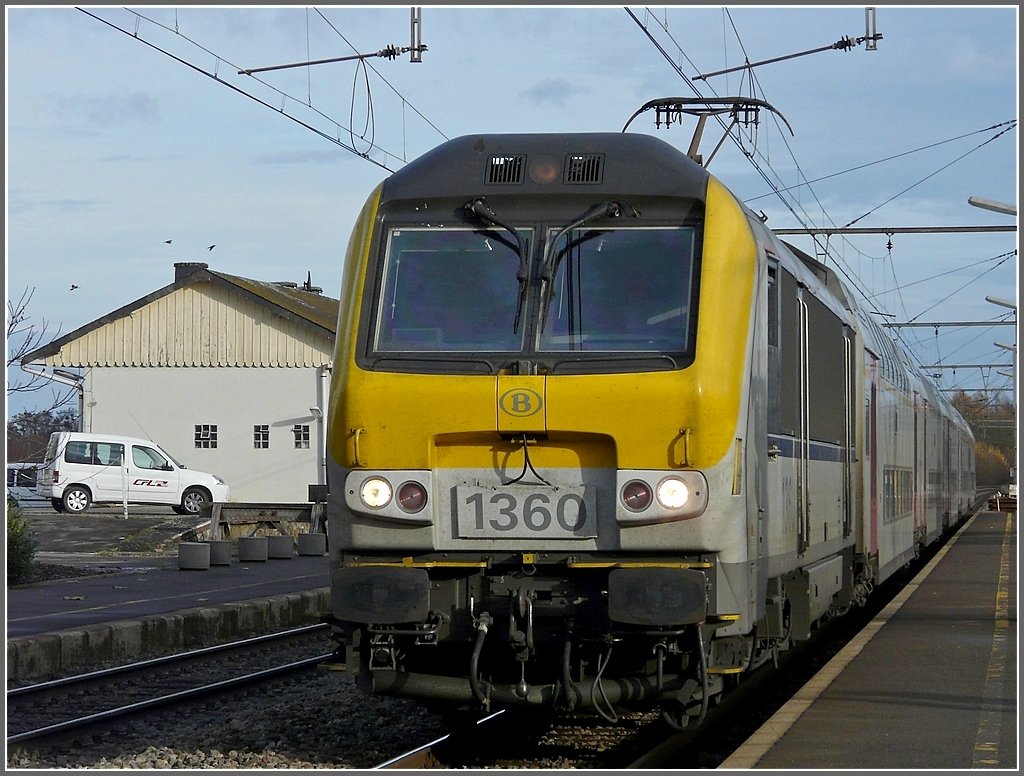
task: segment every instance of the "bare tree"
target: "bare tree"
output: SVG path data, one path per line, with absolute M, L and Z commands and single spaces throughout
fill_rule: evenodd
M 11 368 L 20 364 L 25 355 L 52 341 L 59 334 L 59 330 L 52 336 L 47 335 L 48 323 L 45 319 L 38 325 L 32 322 L 27 310 L 36 288 L 26 288 L 16 303 L 9 298 L 7 304 L 7 363 L 8 377 L 6 387 L 7 395 L 30 393 L 49 387 L 52 391 L 52 400 L 45 412 L 56 409 L 68 403 L 76 393 L 72 386 L 64 390 L 56 388 L 57 383 L 43 376 L 20 372 L 15 378 L 11 378 Z

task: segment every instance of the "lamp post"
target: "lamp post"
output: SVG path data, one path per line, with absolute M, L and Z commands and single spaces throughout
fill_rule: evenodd
M 1001 202 L 972 196 L 968 198 L 968 204 L 983 209 L 1004 214 L 1017 216 L 1017 206 Z

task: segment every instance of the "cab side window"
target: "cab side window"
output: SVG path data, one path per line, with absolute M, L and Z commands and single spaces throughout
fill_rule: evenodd
M 161 454 L 154 449 L 140 446 L 132 446 L 132 460 L 135 466 L 142 469 L 163 470 L 167 470 L 167 459 Z

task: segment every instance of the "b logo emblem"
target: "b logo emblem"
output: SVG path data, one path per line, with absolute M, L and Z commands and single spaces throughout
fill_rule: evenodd
M 506 391 L 499 399 L 499 406 L 504 413 L 517 417 L 529 417 L 540 411 L 543 405 L 543 398 L 539 393 L 530 389 L 519 388 Z

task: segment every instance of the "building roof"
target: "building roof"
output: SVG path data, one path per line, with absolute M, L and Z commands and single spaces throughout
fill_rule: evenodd
M 159 350 L 161 363 L 179 365 L 203 365 L 225 362 L 223 353 L 209 360 L 210 343 L 201 343 L 193 336 L 193 351 L 204 350 L 202 357 L 182 352 L 190 347 L 186 336 L 184 346 L 176 342 L 176 355 L 171 355 L 172 345 L 154 344 L 155 337 L 169 337 L 153 323 L 145 326 L 142 361 L 136 352 L 133 361 L 127 353 L 137 351 L 135 344 L 126 344 L 120 340 L 139 339 L 138 324 L 133 323 L 136 311 L 156 311 L 173 296 L 195 292 L 204 297 L 213 297 L 223 311 L 223 300 L 236 299 L 238 310 L 230 310 L 251 323 L 262 323 L 255 316 L 287 328 L 289 336 L 299 335 L 318 342 L 334 340 L 339 309 L 339 301 L 323 295 L 320 289 L 312 286 L 308 275 L 305 284 L 286 282 L 265 282 L 212 270 L 203 262 L 175 263 L 174 282 L 111 312 L 23 356 L 20 363 L 25 364 L 47 360 L 53 365 L 86 366 L 80 353 L 71 358 L 65 348 L 80 342 L 104 339 L 99 331 L 105 327 L 116 332 L 114 345 L 106 336 L 108 353 L 104 362 L 151 363 Z M 200 335 L 215 340 L 208 310 L 192 311 L 186 298 L 184 314 L 181 310 L 159 313 L 161 318 L 176 315 L 175 327 L 183 328 L 183 322 L 195 329 L 207 329 Z M 256 352 L 255 363 L 261 363 L 258 342 L 253 343 L 235 331 L 236 321 L 223 321 L 220 340 L 234 336 L 244 340 L 247 352 Z M 229 345 L 223 348 L 234 363 L 242 358 L 242 348 Z M 271 344 L 274 360 L 277 366 L 276 346 Z M 262 363 L 268 363 L 264 351 Z

